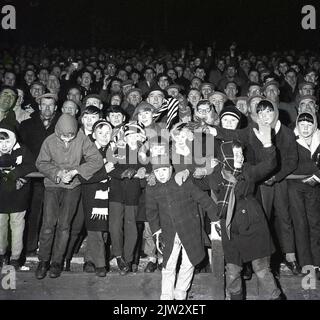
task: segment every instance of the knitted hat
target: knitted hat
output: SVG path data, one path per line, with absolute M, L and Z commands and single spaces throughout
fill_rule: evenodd
M 225 105 L 222 110 L 220 114 L 220 119 L 221 119 L 226 115 L 230 115 L 234 117 L 240 121 L 242 114 L 240 110 L 238 110 L 234 104 L 229 104 L 231 105 Z
M 99 119 L 101 120 L 96 121 L 93 126 L 92 128 L 92 132 L 96 132 L 95 131 L 98 127 L 103 125 L 104 127 L 104 125 L 109 127 L 109 130 L 112 131 L 112 127 L 110 123 L 107 121 L 103 119 Z
M 165 167 L 169 167 L 171 166 L 170 157 L 167 155 L 162 155 L 164 156 L 160 156 L 152 157 L 150 158 L 152 166 L 153 171 L 157 169 Z

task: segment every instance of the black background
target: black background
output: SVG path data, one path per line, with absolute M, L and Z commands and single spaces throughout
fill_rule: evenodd
M 233 41 L 237 41 L 242 49 L 263 50 L 318 48 L 320 36 L 320 1 L 280 0 L 232 0 L 110 0 L 79 0 L 75 1 L 29 0 L 10 1 L 0 0 L 0 7 L 8 3 L 15 5 L 17 18 L 17 30 L 0 30 L 1 42 L 11 45 L 31 44 L 36 45 L 61 46 L 83 48 L 92 46 L 105 47 L 119 47 L 123 48 L 136 47 L 143 41 L 155 46 L 163 44 L 170 48 L 178 48 L 186 45 L 189 41 L 193 41 L 197 46 L 206 45 L 216 41 L 217 48 L 224 48 Z M 303 30 L 301 26 L 302 15 L 301 8 L 309 3 L 315 6 L 319 22 L 316 30 Z

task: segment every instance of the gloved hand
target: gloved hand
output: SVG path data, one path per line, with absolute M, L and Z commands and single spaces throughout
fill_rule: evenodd
M 309 185 L 313 187 L 317 185 L 318 183 L 319 185 L 319 180 L 318 182 L 314 176 L 310 176 L 312 177 L 307 178 L 301 181 L 304 183 Z
M 197 179 L 201 179 L 205 176 L 207 175 L 207 171 L 206 168 L 198 168 L 200 167 L 196 168 L 193 174 L 193 177 Z
M 156 185 L 156 178 L 153 172 L 152 173 L 148 175 L 146 179 L 149 186 L 153 186 Z
M 211 242 L 213 240 L 221 240 L 221 228 L 220 221 L 215 221 L 217 222 L 211 222 L 211 229 L 210 238 Z
M 276 182 L 275 177 L 276 176 L 272 176 L 271 178 L 264 182 L 265 185 L 270 186 L 271 186 Z
M 185 169 L 185 170 L 178 172 L 175 176 L 175 182 L 180 186 L 186 181 L 190 173 L 188 169 Z
M 146 169 L 143 167 L 141 167 L 141 169 L 140 167 L 134 177 L 136 177 L 134 178 L 144 179 L 146 175 Z
M 16 180 L 16 190 L 20 190 L 24 185 L 25 183 L 26 185 L 27 180 L 23 179 L 24 178 L 20 178 Z
M 155 237 L 156 247 L 160 254 L 163 254 L 163 249 L 165 248 L 165 244 L 162 236 L 162 231 L 161 229 L 157 231 L 154 235 Z
M 125 170 L 121 175 L 121 179 L 125 179 L 126 178 L 130 179 L 136 174 L 136 170 L 132 169 L 133 168 L 129 168 Z

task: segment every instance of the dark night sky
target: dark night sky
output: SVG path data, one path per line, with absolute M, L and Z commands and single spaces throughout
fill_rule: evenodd
M 320 23 L 316 31 L 304 31 L 301 27 L 301 9 L 304 4 L 315 4 L 320 22 L 320 1 L 296 0 L 262 0 L 258 1 L 244 0 L 156 0 L 110 0 L 101 1 L 95 0 L 59 1 L 40 0 L 8 1 L 16 5 L 17 12 L 17 31 L 1 31 L 0 36 L 5 41 L 18 44 L 23 43 L 73 46 L 80 47 L 87 47 L 93 44 L 100 46 L 108 46 L 129 47 L 136 46 L 142 39 L 151 44 L 164 43 L 171 47 L 180 47 L 190 40 L 199 45 L 209 43 L 215 39 L 218 47 L 224 47 L 234 40 L 241 44 L 242 48 L 257 49 L 297 48 L 318 47 L 318 41 L 320 33 Z M 0 1 L 1 6 L 7 1 Z

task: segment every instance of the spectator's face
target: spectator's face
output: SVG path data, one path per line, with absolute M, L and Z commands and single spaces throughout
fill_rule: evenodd
M 221 120 L 221 124 L 222 128 L 233 130 L 235 130 L 236 129 L 239 122 L 239 120 L 233 116 L 231 115 L 225 115 Z
M 201 81 L 201 80 L 197 78 L 193 78 L 195 79 L 192 79 L 191 83 L 191 87 L 194 88 L 198 89 L 199 91 L 202 82 Z
M 135 91 L 134 91 L 130 93 L 127 98 L 128 101 L 131 105 L 136 106 L 142 101 L 142 98 L 139 92 Z
M 44 119 L 50 119 L 54 114 L 57 108 L 55 100 L 50 98 L 42 98 L 40 102 L 39 109 L 40 113 Z
M 60 135 L 60 138 L 67 146 L 69 142 L 75 138 L 75 135 L 72 133 L 67 133 L 69 134 L 64 134 Z
M 101 101 L 102 100 L 100 100 L 97 98 L 91 97 L 87 99 L 86 102 L 85 106 L 87 107 L 87 106 L 91 105 L 95 106 L 101 110 L 102 110 L 103 105 Z
M 198 106 L 197 106 L 195 110 L 195 116 L 196 116 L 202 119 L 207 119 L 208 116 L 211 111 L 211 108 L 209 104 L 202 104 Z
M 265 94 L 266 98 L 272 100 L 270 101 L 275 101 L 278 97 L 280 92 L 279 91 L 279 90 L 276 85 L 269 85 L 265 90 Z
M 0 96 L 0 111 L 5 112 L 9 111 L 14 105 L 15 104 L 16 96 L 15 92 L 9 89 L 5 89 L 1 91 Z
M 313 112 L 311 113 L 316 114 L 316 104 L 314 100 L 312 99 L 303 99 L 300 103 L 298 108 L 298 112 L 300 113 L 305 112 Z
M 114 76 L 116 72 L 116 68 L 114 64 L 108 64 L 107 68 L 107 72 L 110 76 Z
M 305 76 L 305 80 L 308 82 L 311 82 L 315 84 L 317 83 L 317 78 L 318 78 L 317 74 L 313 71 L 311 72 L 310 72 Z
M 251 86 L 250 85 L 248 92 L 248 97 L 251 97 L 255 95 L 261 95 L 261 88 L 259 86 L 255 85 Z
M 147 69 L 144 74 L 144 76 L 146 80 L 146 81 L 150 82 L 153 81 L 155 75 L 153 70 L 151 69 Z
M 5 140 L 0 139 L 0 155 L 2 154 L 6 154 L 10 152 L 12 149 L 14 145 L 12 144 L 14 144 L 14 140 L 10 139 L 3 139 Z
M 147 102 L 154 106 L 157 109 L 161 107 L 164 99 L 164 96 L 162 92 L 154 91 L 148 95 Z
M 136 83 L 138 82 L 140 77 L 138 73 L 134 72 L 131 74 L 131 80 L 135 81 L 133 82 Z
M 155 176 L 159 183 L 165 183 L 169 181 L 171 177 L 172 173 L 172 167 L 163 167 L 155 170 L 154 171 Z
M 299 121 L 298 124 L 298 129 L 300 134 L 303 138 L 307 138 L 311 136 L 314 130 L 314 124 L 308 121 Z
M 69 90 L 67 97 L 69 100 L 73 100 L 77 102 L 81 102 L 81 95 L 80 91 L 76 88 L 73 88 Z
M 320 62 L 318 61 L 314 61 L 313 65 L 311 66 L 317 71 L 319 71 L 320 67 Z
M 250 64 L 249 60 L 245 60 L 247 59 L 241 61 L 241 65 L 242 69 L 248 71 L 250 68 Z
M 168 95 L 174 98 L 177 98 L 179 94 L 179 90 L 176 88 L 169 88 L 167 91 Z
M 126 71 L 124 70 L 119 70 L 118 74 L 118 78 L 122 80 L 123 81 L 124 81 L 128 80 L 128 76 Z
M 236 105 L 237 108 L 242 114 L 247 115 L 248 113 L 248 106 L 246 101 L 244 100 L 237 100 Z
M 217 66 L 218 69 L 222 72 L 223 72 L 225 67 L 225 63 L 224 60 L 219 60 Z
M 94 133 L 93 132 L 93 137 L 99 144 L 99 145 L 103 147 L 107 146 L 110 141 L 112 132 L 109 127 L 110 126 L 105 125 L 96 129 Z
M 204 69 L 200 68 L 197 68 L 195 72 L 195 76 L 201 79 L 204 79 L 205 75 L 205 73 Z
M 279 69 L 280 73 L 284 75 L 287 71 L 289 68 L 288 69 L 288 64 L 285 62 L 279 64 Z
M 78 108 L 76 104 L 74 102 L 70 101 L 65 101 L 63 105 L 61 110 L 62 112 L 62 113 L 71 115 L 71 116 L 75 117 L 77 113 Z
M 113 93 L 117 93 L 121 91 L 121 83 L 118 81 L 113 81 L 111 85 L 110 89 Z
M 159 87 L 163 90 L 164 90 L 168 87 L 169 83 L 168 78 L 166 76 L 162 76 L 162 78 L 161 76 L 158 82 Z
M 143 124 L 145 126 L 143 127 L 148 127 L 152 124 L 153 118 L 153 114 L 152 112 L 148 110 L 145 110 L 138 113 L 138 122 Z
M 250 108 L 249 112 L 251 112 L 251 110 L 256 110 L 257 104 L 263 99 L 259 97 L 255 97 L 257 98 L 253 98 L 250 102 L 250 104 L 249 108 Z
M 214 105 L 216 110 L 217 114 L 221 114 L 220 113 L 223 107 L 225 101 L 224 97 L 219 94 L 214 94 L 209 97 L 209 99 L 210 103 Z
M 204 99 L 207 99 L 209 94 L 214 91 L 212 90 L 211 86 L 207 85 L 206 85 L 202 87 L 201 90 L 202 95 Z
M 35 81 L 36 77 L 34 71 L 30 70 L 29 70 L 25 73 L 25 77 L 24 78 L 27 84 L 30 84 Z
M 49 74 L 48 70 L 44 69 L 42 69 L 41 71 L 40 69 L 39 76 L 39 81 L 45 85 L 47 85 L 48 80 L 49 76 Z
M 8 72 L 6 72 L 4 76 L 3 83 L 6 86 L 14 87 L 12 86 L 14 86 L 16 81 L 16 77 L 14 73 Z
M 179 78 L 182 77 L 183 73 L 183 68 L 182 68 L 178 66 L 176 68 L 175 66 L 175 71 L 176 71 Z
M 201 98 L 201 96 L 199 92 L 194 90 L 191 90 L 188 95 L 188 100 L 192 105 L 194 108 L 200 100 Z
M 288 72 L 285 77 L 286 80 L 290 85 L 295 86 L 297 82 L 297 78 L 295 73 L 293 72 Z
M 111 99 L 111 105 L 116 105 L 120 106 L 121 102 L 121 100 L 120 96 L 116 95 L 114 95 Z
M 89 132 L 92 132 L 92 128 L 95 122 L 97 122 L 99 119 L 99 114 L 84 114 L 82 117 L 81 121 L 83 125 L 85 130 Z
M 249 81 L 252 82 L 259 83 L 259 73 L 256 71 L 251 71 L 249 74 Z
M 133 87 L 134 86 L 130 84 L 128 84 L 124 86 L 123 85 L 122 90 L 123 94 L 126 95 L 128 91 L 132 89 Z
M 301 89 L 300 88 L 299 92 L 301 96 L 310 95 L 314 95 L 314 90 L 313 86 L 309 84 L 304 84 L 306 85 L 303 85 Z
M 107 115 L 107 120 L 111 123 L 113 127 L 117 127 L 123 124 L 124 120 L 125 120 L 125 116 L 121 113 L 115 112 L 111 112 L 113 113 L 109 113 L 108 117 Z
M 81 86 L 85 87 L 89 87 L 92 82 L 92 78 L 90 73 L 86 72 L 84 72 L 81 78 Z
M 180 147 L 184 147 L 188 138 L 188 133 L 187 129 L 183 129 L 177 133 L 173 134 L 172 137 L 175 142 L 176 145 Z
M 264 110 L 260 110 L 258 113 L 258 118 L 265 124 L 271 125 L 274 120 L 275 116 L 275 112 L 271 108 L 267 108 Z
M 174 69 L 171 69 L 167 71 L 167 74 L 173 81 L 177 79 L 177 77 L 176 73 Z
M 199 66 L 201 63 L 201 59 L 200 58 L 196 58 L 194 61 L 194 65 L 197 66 Z
M 43 86 L 42 86 L 38 84 L 33 84 L 31 87 L 30 92 L 32 97 L 35 98 L 36 98 L 41 95 L 44 94 L 44 90 Z
M 226 86 L 225 91 L 225 92 L 229 99 L 234 99 L 236 96 L 238 91 L 236 85 L 234 83 L 230 83 Z
M 61 70 L 60 67 L 56 66 L 52 69 L 52 70 L 51 74 L 57 76 L 55 77 L 59 78 L 61 74 Z
M 234 77 L 236 73 L 236 71 L 235 67 L 231 66 L 230 65 L 227 69 L 227 73 L 228 77 Z
M 55 75 L 51 74 L 48 79 L 47 88 L 51 91 L 55 93 L 55 92 L 59 91 L 60 87 L 60 83 L 58 79 Z
M 94 72 L 95 78 L 96 76 L 96 81 L 99 81 L 102 77 L 102 73 L 101 69 L 95 69 Z

